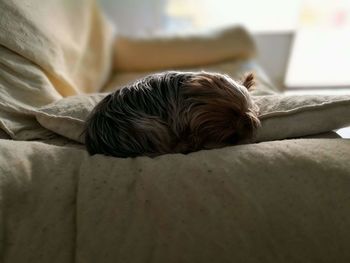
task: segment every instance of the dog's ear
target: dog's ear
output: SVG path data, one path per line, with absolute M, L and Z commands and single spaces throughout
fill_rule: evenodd
M 246 75 L 241 82 L 243 86 L 245 86 L 248 90 L 252 90 L 254 88 L 255 84 L 255 78 L 253 73 L 250 73 Z

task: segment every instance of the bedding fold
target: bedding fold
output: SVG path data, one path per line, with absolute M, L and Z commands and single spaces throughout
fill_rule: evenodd
M 84 92 L 97 92 L 103 85 L 109 76 L 111 65 L 113 35 L 111 27 L 105 19 L 94 0 L 86 0 L 64 1 L 59 0 L 47 1 L 36 0 L 25 3 L 21 0 L 1 0 L 0 5 L 0 44 L 4 47 L 27 59 L 41 68 L 54 85 L 58 92 L 64 96 L 72 95 Z
M 0 128 L 9 135 L 13 139 L 19 140 L 36 139 L 44 139 L 55 135 L 41 126 L 35 119 L 35 113 L 36 109 L 62 98 L 50 81 L 39 67 L 21 56 L 1 46 L 0 47 L 0 110 Z
M 57 263 L 66 262 L 75 262 L 76 212 L 76 193 L 78 185 L 79 171 L 83 158 L 83 154 L 77 150 L 58 147 L 36 142 L 20 142 L 8 140 L 0 140 L 0 190 L 1 238 L 1 249 L 0 254 L 4 263 L 19 263 L 26 262 L 30 263 L 49 262 Z

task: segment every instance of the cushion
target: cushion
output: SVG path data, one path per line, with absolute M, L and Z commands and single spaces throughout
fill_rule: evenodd
M 59 92 L 64 95 L 73 95 L 80 92 L 96 92 L 102 86 L 109 76 L 112 60 L 112 53 L 114 37 L 111 25 L 107 22 L 94 0 L 82 0 L 68 1 L 54 0 L 48 1 L 32 0 L 25 5 L 22 0 L 5 0 L 0 2 L 0 45 L 16 53 L 41 67 Z
M 276 140 L 305 136 L 329 131 L 350 125 L 350 96 L 327 96 L 313 95 L 306 96 L 288 95 L 268 95 L 266 96 L 254 96 L 253 98 L 260 108 L 260 117 L 262 124 L 258 130 L 253 142 Z M 36 117 L 40 124 L 50 130 L 61 135 L 81 143 L 85 143 L 82 135 L 84 131 L 84 123 L 89 113 L 93 108 L 106 94 L 94 94 L 96 95 L 84 96 L 68 97 L 40 109 Z
M 88 92 L 99 92 L 109 78 L 112 64 L 113 33 L 110 26 L 105 20 L 95 1 L 89 0 L 65 1 L 56 0 L 48 1 L 34 0 L 30 1 L 12 0 L 0 1 L 0 129 L 4 131 L 14 139 L 21 140 L 44 139 L 51 135 L 47 130 L 42 128 L 36 120 L 34 114 L 36 109 L 67 96 Z
M 344 96 L 320 95 L 271 95 L 267 96 L 255 96 L 254 99 L 260 109 L 260 118 L 262 126 L 258 129 L 254 142 L 277 140 L 289 138 L 293 138 L 322 133 L 345 127 L 350 125 L 350 95 Z
M 245 59 L 250 58 L 255 55 L 255 47 L 254 42 L 249 34 L 242 27 L 232 27 L 228 28 L 188 35 L 174 36 L 155 36 L 139 38 L 132 38 L 124 36 L 118 36 L 116 40 L 115 67 L 116 71 L 138 71 L 163 70 L 172 67 L 180 68 L 206 65 L 234 59 Z
M 85 122 L 86 118 L 99 101 L 103 99 L 107 95 L 102 93 L 102 94 L 87 95 L 83 95 L 68 97 L 46 106 L 40 109 L 36 114 L 36 118 L 39 123 L 44 127 L 60 135 L 75 141 L 82 143 L 84 143 L 84 139 L 83 135 Z
M 99 155 L 89 157 L 85 151 L 63 146 L 59 147 L 37 142 L 16 142 L 0 140 L 0 157 L 1 228 L 0 235 L 3 263 L 145 263 L 269 263 L 346 263 L 350 262 L 350 190 L 350 140 L 334 139 L 290 140 L 234 146 L 188 154 L 175 154 L 163 155 L 152 159 L 147 157 L 129 158 L 115 158 Z

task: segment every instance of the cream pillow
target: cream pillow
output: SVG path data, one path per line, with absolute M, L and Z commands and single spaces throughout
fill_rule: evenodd
M 192 34 L 176 36 L 155 36 L 139 38 L 133 38 L 121 36 L 117 36 L 115 44 L 115 69 L 118 71 L 131 72 L 157 70 L 162 70 L 170 68 L 176 68 L 193 67 L 218 63 L 219 62 L 237 59 L 246 59 L 255 56 L 256 51 L 254 41 L 248 32 L 241 27 L 231 27 L 212 31 L 202 32 L 198 34 Z
M 272 95 L 268 96 L 258 96 L 253 98 L 260 108 L 260 118 L 262 126 L 258 130 L 254 142 L 258 142 L 300 137 L 310 135 L 318 134 L 345 127 L 350 125 L 350 95 L 343 96 L 319 95 L 291 95 L 287 96 L 283 95 Z
M 87 95 L 81 95 L 64 98 L 54 103 L 48 105 L 38 110 L 36 114 L 36 118 L 39 123 L 44 127 L 60 135 L 75 141 L 82 143 L 84 143 L 84 136 L 82 136 L 84 131 L 84 126 L 86 118 L 99 101 L 103 99 L 107 95 L 104 93 L 99 94 Z
M 72 1 L 52 0 L 48 1 L 36 0 L 27 1 L 19 0 L 0 1 L 0 129 L 8 134 L 12 139 L 21 140 L 47 139 L 54 134 L 42 128 L 36 120 L 34 115 L 37 109 L 64 97 L 84 93 L 99 92 L 108 80 L 112 69 L 112 58 L 114 38 L 111 25 L 106 21 L 95 0 L 76 0 Z
M 112 65 L 112 60 L 114 36 L 112 27 L 103 14 L 95 0 L 76 0 L 72 1 L 52 0 L 48 1 L 36 0 L 27 1 L 19 0 L 0 1 L 0 45 L 8 49 L 39 66 L 59 93 L 64 96 L 68 96 L 88 92 L 98 92 L 108 79 Z
M 260 108 L 260 117 L 262 125 L 258 130 L 254 142 L 268 141 L 299 137 L 308 135 L 317 134 L 337 129 L 350 125 L 350 96 L 321 96 L 317 95 L 301 96 L 270 95 L 266 96 L 255 96 L 253 97 Z M 39 110 L 36 116 L 39 123 L 46 128 L 58 134 L 84 144 L 84 124 L 88 115 L 94 107 L 106 94 L 88 95 L 64 98 Z

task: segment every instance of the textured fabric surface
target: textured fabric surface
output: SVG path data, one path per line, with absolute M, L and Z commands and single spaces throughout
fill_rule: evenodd
M 60 99 L 63 98 L 54 87 L 48 78 L 37 65 L 0 45 L 0 68 L 1 72 L 0 77 L 0 128 L 14 139 L 24 140 L 29 139 L 46 138 L 52 134 L 41 127 L 35 119 L 34 113 L 35 109 Z
M 260 108 L 260 117 L 262 126 L 258 128 L 256 136 L 253 140 L 254 142 L 269 141 L 289 138 L 293 138 L 318 134 L 338 129 L 350 125 L 350 96 L 329 96 L 315 95 L 303 96 L 291 95 L 287 96 L 279 94 L 274 95 L 260 96 L 254 96 L 253 98 Z M 58 134 L 81 143 L 84 143 L 83 131 L 86 118 L 94 107 L 106 94 L 96 94 L 64 98 L 57 102 L 42 108 L 36 115 L 37 119 L 42 126 Z
M 59 0 L 46 1 L 36 0 L 29 1 L 15 0 L 1 0 L 0 5 L 0 45 L 18 54 L 41 67 L 60 94 L 65 96 L 83 92 L 97 92 L 108 78 L 112 54 L 112 30 L 105 20 L 94 0 L 63 1 Z
M 58 0 L 47 1 L 35 0 L 31 1 L 13 0 L 1 0 L 0 6 L 0 128 L 14 139 L 23 140 L 46 138 L 51 134 L 46 130 L 40 127 L 33 114 L 37 108 L 48 104 L 66 96 L 90 92 L 98 92 L 108 80 L 112 66 L 113 35 L 111 28 L 104 18 L 93 0 L 62 1 Z
M 50 104 L 40 109 L 35 113 L 37 121 L 44 127 L 53 132 L 60 135 L 80 143 L 84 143 L 84 135 L 83 137 L 85 121 L 87 117 L 100 100 L 102 100 L 106 96 L 105 92 L 100 94 L 88 95 L 83 95 L 68 97 L 60 100 L 52 104 Z
M 56 147 L 34 142 L 19 142 L 8 140 L 0 140 L 0 204 L 1 246 L 0 254 L 1 262 L 8 263 L 33 262 L 74 262 L 76 227 L 75 221 L 76 217 L 75 207 L 76 199 L 77 182 L 79 174 L 79 166 L 82 158 L 78 156 L 79 151 L 72 149 L 65 149 L 61 147 Z
M 262 125 L 258 131 L 254 140 L 258 142 L 300 137 L 310 135 L 318 134 L 345 127 L 350 125 L 350 96 L 314 95 L 305 95 L 301 96 L 295 95 L 273 95 L 271 96 L 256 96 L 255 100 L 260 109 L 260 117 Z
M 90 158 L 85 151 L 64 146 L 58 147 L 36 142 L 17 142 L 0 139 L 0 211 L 1 215 L 0 254 L 4 263 L 89 262 L 246 262 L 350 262 L 350 252 L 347 248 L 350 242 L 350 140 L 336 139 L 310 139 L 306 140 L 289 140 L 237 146 L 183 155 L 166 155 L 152 159 L 146 157 L 121 159 L 97 155 Z
M 242 27 L 232 27 L 194 35 L 163 37 L 131 38 L 120 36 L 116 38 L 115 67 L 116 71 L 138 71 L 163 70 L 172 67 L 180 68 L 206 65 L 234 59 L 247 59 L 255 56 L 255 45 L 250 35 Z

